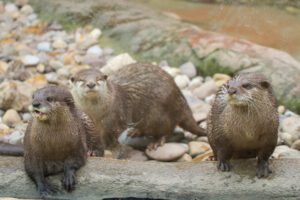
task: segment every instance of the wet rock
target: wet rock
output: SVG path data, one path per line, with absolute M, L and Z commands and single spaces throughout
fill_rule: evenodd
M 87 55 L 91 55 L 98 56 L 98 57 L 103 55 L 103 50 L 98 46 L 100 45 L 96 45 L 91 47 L 87 50 Z
M 175 80 L 176 85 L 181 89 L 182 89 L 186 88 L 189 84 L 190 80 L 189 82 L 189 77 L 186 75 L 177 75 L 174 80 Z
M 300 151 L 300 139 L 299 139 L 295 141 L 291 146 L 292 149 L 296 149 L 296 150 Z
M 125 66 L 136 62 L 129 54 L 125 53 L 114 57 L 108 60 L 106 65 L 100 69 L 105 74 L 109 75 Z
M 227 81 L 231 79 L 231 77 L 225 74 L 221 74 L 218 73 L 214 74 L 213 78 L 216 83 L 217 86 L 219 87 L 226 83 Z
M 0 123 L 0 137 L 2 137 L 9 134 L 11 131 L 11 130 L 6 124 Z
M 192 158 L 189 154 L 185 153 L 184 155 L 177 160 L 177 162 L 191 162 L 192 160 Z
M 48 52 L 52 51 L 51 43 L 47 42 L 42 42 L 37 44 L 37 48 L 39 51 Z
M 53 48 L 58 49 L 63 49 L 67 48 L 67 44 L 63 39 L 59 38 L 57 38 L 57 40 L 56 38 L 52 44 Z
M 155 150 L 153 150 L 149 151 L 148 148 L 145 152 L 148 157 L 155 160 L 162 161 L 172 161 L 177 159 L 184 155 L 186 153 L 186 149 L 183 145 L 176 143 L 165 143 L 164 145 L 159 147 Z
M 192 62 L 188 62 L 180 66 L 180 72 L 185 75 L 186 75 L 190 78 L 192 78 L 196 76 L 197 75 L 197 71 L 196 68 Z
M 214 80 L 209 80 L 211 81 L 208 81 L 204 83 L 199 87 L 194 90 L 193 91 L 193 92 L 198 98 L 203 99 L 204 99 L 209 96 L 216 93 L 218 91 L 218 87 L 215 82 Z
M 17 111 L 13 109 L 8 109 L 10 110 L 7 110 L 3 117 L 3 123 L 11 127 L 15 127 L 18 124 L 22 122 L 22 121 Z
M 281 146 L 277 146 L 275 149 L 274 154 L 273 152 L 272 156 L 277 159 L 286 158 L 295 158 L 299 159 L 300 157 L 300 151 L 293 149 L 289 148 L 288 146 L 282 145 Z
M 34 66 L 38 64 L 39 64 L 40 60 L 39 57 L 32 55 L 27 55 L 23 57 L 22 58 L 21 60 L 22 62 L 25 66 Z
M 196 155 L 202 154 L 211 149 L 210 148 L 210 147 L 208 143 L 204 142 L 193 141 L 189 143 L 189 154 L 193 157 L 198 156 Z

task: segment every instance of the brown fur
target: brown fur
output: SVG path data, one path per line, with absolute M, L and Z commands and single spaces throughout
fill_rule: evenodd
M 149 136 L 153 137 L 158 141 L 154 145 L 163 143 L 165 138 L 171 135 L 176 125 L 180 126 L 186 130 L 200 136 L 204 134 L 204 130 L 198 126 L 192 115 L 192 113 L 184 97 L 171 76 L 155 65 L 136 63 L 124 67 L 108 78 L 99 71 L 95 69 L 90 69 L 81 71 L 72 78 L 73 84 L 72 93 L 76 102 L 94 121 L 97 127 L 98 132 L 101 134 L 106 146 L 116 146 L 119 135 L 128 128 L 133 128 L 129 136 Z M 92 82 L 96 84 L 95 90 L 97 95 L 93 98 L 82 95 L 83 92 L 78 90 L 78 85 L 81 80 L 82 82 L 81 88 L 87 87 L 85 85 Z
M 248 73 L 236 76 L 221 88 L 217 94 L 208 117 L 208 138 L 215 155 L 219 161 L 218 167 L 223 171 L 230 171 L 230 166 L 229 161 L 231 157 L 241 158 L 258 157 L 257 174 L 258 177 L 266 177 L 270 172 L 268 165 L 268 160 L 273 152 L 277 142 L 277 138 L 279 122 L 276 106 L 276 101 L 273 94 L 272 88 L 268 80 L 262 74 Z
M 48 183 L 45 177 L 49 175 L 64 172 L 63 185 L 66 190 L 71 192 L 75 187 L 75 171 L 85 164 L 87 155 L 86 137 L 91 137 L 91 133 L 83 120 L 84 114 L 75 107 L 72 96 L 68 90 L 54 86 L 48 86 L 38 90 L 33 94 L 33 118 L 29 123 L 25 134 L 24 143 L 24 155 L 25 169 L 30 178 L 34 181 L 40 194 L 46 196 L 56 192 L 55 187 Z M 40 111 L 47 114 L 39 115 Z

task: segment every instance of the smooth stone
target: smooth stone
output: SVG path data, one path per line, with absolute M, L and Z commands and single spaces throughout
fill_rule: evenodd
M 210 80 L 204 83 L 199 87 L 194 90 L 193 89 L 193 93 L 199 98 L 202 99 L 204 99 L 209 96 L 216 93 L 218 91 L 218 87 L 215 82 L 214 80 Z
M 95 45 L 91 47 L 87 50 L 87 55 L 89 55 L 102 56 L 103 54 L 103 50 L 98 46 L 100 45 Z
M 7 4 L 6 4 L 4 8 L 5 10 L 5 12 L 11 13 L 19 11 L 18 10 L 18 8 L 15 4 L 9 3 Z
M 127 128 L 129 129 L 124 130 L 120 135 L 118 139 L 118 142 L 121 144 L 130 146 L 137 149 L 143 149 L 147 147 L 151 142 L 154 142 L 154 139 L 149 137 L 144 136 L 138 137 L 129 137 L 128 135 L 128 131 L 132 128 Z
M 178 68 L 166 67 L 161 68 L 174 78 L 179 75 L 180 75 L 180 70 Z
M 196 88 L 201 86 L 203 83 L 203 77 L 198 76 L 198 77 L 193 78 L 190 82 L 188 88 L 190 90 L 192 90 Z
M 202 154 L 195 157 L 195 159 L 194 157 L 192 161 L 195 162 L 199 162 L 206 161 L 210 160 L 210 157 L 214 156 L 213 151 L 211 150 L 208 151 Z
M 213 78 L 216 83 L 217 86 L 219 87 L 226 83 L 227 81 L 231 79 L 231 77 L 225 74 L 215 73 L 217 74 L 214 74 Z
M 11 129 L 5 124 L 0 123 L 0 137 L 7 135 L 10 133 Z
M 21 9 L 21 11 L 20 9 L 21 13 L 26 14 L 24 15 L 29 15 L 33 13 L 34 10 L 33 9 L 30 5 L 24 5 Z
M 104 150 L 104 157 L 107 158 L 113 158 L 113 155 L 112 151 L 108 150 Z
M 70 76 L 70 72 L 69 69 L 65 68 L 61 68 L 57 70 L 57 74 L 59 77 L 63 77 L 68 78 Z
M 23 57 L 22 56 L 22 60 L 21 58 L 23 64 L 26 66 L 33 66 L 39 64 L 40 60 L 39 57 L 31 55 L 27 55 Z
M 300 157 L 300 151 L 287 147 L 289 146 L 283 145 L 281 145 L 276 147 L 273 154 L 272 155 L 275 159 L 286 158 L 294 158 L 299 159 Z
M 277 110 L 279 114 L 283 114 L 284 113 L 286 109 L 285 110 L 285 106 L 281 105 L 279 106 L 278 106 Z
M 202 137 L 198 137 L 197 140 L 197 141 L 202 142 L 208 143 L 208 137 L 206 136 L 200 136 Z
M 192 158 L 189 154 L 185 153 L 184 155 L 177 160 L 177 162 L 191 162 L 192 160 Z
M 104 56 L 105 55 L 109 55 L 108 56 L 113 54 L 114 52 L 115 51 L 111 48 L 104 48 L 103 51 Z
M 189 142 L 189 154 L 193 157 L 198 156 L 196 155 L 202 154 L 211 149 L 208 143 L 204 142 L 192 141 L 193 142 Z
M 37 75 L 32 76 L 30 79 L 26 80 L 26 82 L 32 85 L 36 88 L 38 88 L 46 86 L 48 83 L 47 79 L 46 79 L 45 75 L 41 74 L 37 74 Z
M 32 115 L 29 113 L 24 113 L 22 116 L 22 120 L 25 122 L 29 122 L 32 118 Z
M 299 139 L 295 141 L 291 146 L 292 149 L 296 149 L 296 150 L 300 151 L 300 139 Z
M 186 75 L 177 75 L 174 80 L 175 80 L 176 85 L 181 89 L 182 89 L 186 88 L 189 84 L 190 81 L 188 76 Z
M 101 68 L 101 70 L 104 74 L 109 75 L 125 66 L 136 62 L 129 54 L 125 53 L 114 57 L 108 60 L 106 65 L 105 66 Z
M 132 149 L 132 150 L 129 151 L 126 157 L 127 157 L 128 160 L 135 161 L 147 161 L 148 159 L 148 158 L 145 154 L 144 152 L 137 150 Z
M 53 48 L 58 49 L 63 49 L 67 48 L 67 44 L 63 39 L 59 38 L 57 38 L 57 40 L 56 38 L 52 44 Z
M 13 131 L 11 134 L 4 137 L 4 141 L 9 143 L 10 144 L 22 144 L 23 142 L 24 136 L 24 132 L 23 132 L 16 130 L 17 131 Z
M 283 132 L 287 132 L 291 134 L 294 137 L 299 138 L 300 134 L 300 117 L 298 116 L 291 116 L 286 118 L 281 121 L 280 126 Z
M 280 132 L 279 135 L 280 138 L 284 143 L 285 144 L 289 146 L 291 146 L 294 142 L 295 141 L 299 138 L 294 135 L 286 132 Z
M 102 33 L 100 29 L 96 28 L 92 30 L 89 34 L 91 37 L 97 40 L 98 40 Z
M 57 70 L 64 67 L 64 64 L 61 62 L 57 60 L 50 60 L 49 62 L 49 66 L 53 69 Z
M 48 52 L 52 51 L 51 43 L 47 42 L 40 42 L 42 43 L 38 43 L 37 48 L 39 51 Z
M 0 61 L 0 75 L 4 75 L 6 73 L 9 66 L 7 65 L 9 64 L 3 61 Z
M 151 151 L 147 149 L 145 152 L 148 157 L 155 160 L 160 161 L 172 161 L 178 159 L 184 155 L 186 153 L 187 153 L 186 149 L 183 145 L 176 143 L 166 143 L 162 146 L 160 146 L 155 150 L 151 150 Z
M 4 115 L 2 120 L 4 121 L 2 122 L 10 127 L 14 127 L 18 124 L 22 122 L 22 121 L 17 111 L 13 109 L 10 109 L 6 111 Z
M 28 0 L 15 0 L 15 4 L 20 7 L 22 7 L 26 5 L 27 3 L 28 5 Z
M 39 64 L 36 68 L 39 73 L 44 73 L 46 68 L 44 64 Z
M 52 72 L 45 74 L 46 80 L 50 83 L 58 83 L 59 81 L 57 73 L 53 72 Z
M 192 78 L 196 76 L 197 75 L 197 71 L 196 68 L 192 62 L 187 62 L 180 66 L 180 68 L 179 68 L 181 73 L 188 76 L 190 78 Z

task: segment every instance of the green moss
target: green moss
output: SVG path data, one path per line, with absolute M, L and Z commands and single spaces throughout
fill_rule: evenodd
M 197 65 L 198 71 L 201 72 L 199 73 L 207 76 L 211 76 L 215 74 L 216 73 L 222 73 L 230 75 L 233 75 L 234 72 L 231 70 L 229 66 L 224 66 L 220 65 L 216 58 L 207 58 L 209 59 L 204 59 L 203 62 Z
M 299 97 L 298 99 L 294 98 L 296 99 L 283 100 L 279 102 L 284 105 L 289 109 L 297 113 L 300 113 L 300 101 Z

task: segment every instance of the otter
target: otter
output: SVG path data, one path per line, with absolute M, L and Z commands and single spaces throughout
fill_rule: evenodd
M 34 181 L 41 196 L 47 196 L 55 193 L 59 190 L 46 180 L 46 176 L 64 172 L 62 183 L 65 190 L 69 192 L 75 189 L 75 172 L 86 163 L 87 155 L 88 144 L 93 152 L 90 154 L 95 154 L 99 155 L 103 154 L 103 150 L 101 146 L 97 146 L 100 141 L 98 141 L 94 147 L 92 143 L 87 144 L 86 140 L 91 141 L 95 141 L 99 137 L 93 133 L 94 129 L 90 122 L 85 114 L 75 107 L 74 101 L 72 95 L 66 88 L 55 86 L 47 86 L 34 92 L 33 96 L 32 105 L 30 109 L 33 115 L 33 119 L 29 123 L 26 130 L 24 140 L 24 160 L 25 170 L 29 177 Z
M 206 135 L 204 129 L 198 126 L 186 101 L 180 90 L 175 83 L 172 77 L 159 67 L 151 64 L 134 63 L 123 67 L 110 76 L 105 75 L 95 68 L 81 70 L 71 78 L 71 92 L 77 105 L 90 116 L 96 125 L 96 128 L 101 137 L 105 147 L 112 148 L 118 145 L 118 137 L 124 132 L 131 137 L 137 137 L 148 136 L 152 138 L 154 142 L 152 142 L 146 147 L 149 149 L 154 149 L 163 144 L 168 136 L 172 134 L 175 127 L 177 125 L 194 134 L 200 136 Z
M 211 109 L 208 115 L 208 128 L 207 130 L 208 140 L 213 150 L 215 156 L 218 161 L 218 168 L 222 171 L 230 171 L 231 166 L 229 161 L 232 157 L 237 158 L 246 158 L 257 157 L 257 165 L 256 174 L 258 178 L 266 177 L 272 172 L 269 168 L 268 161 L 276 146 L 278 134 L 279 118 L 276 107 L 276 100 L 274 96 L 272 87 L 269 81 L 264 75 L 256 73 L 244 73 L 236 76 L 221 87 L 217 93 Z

